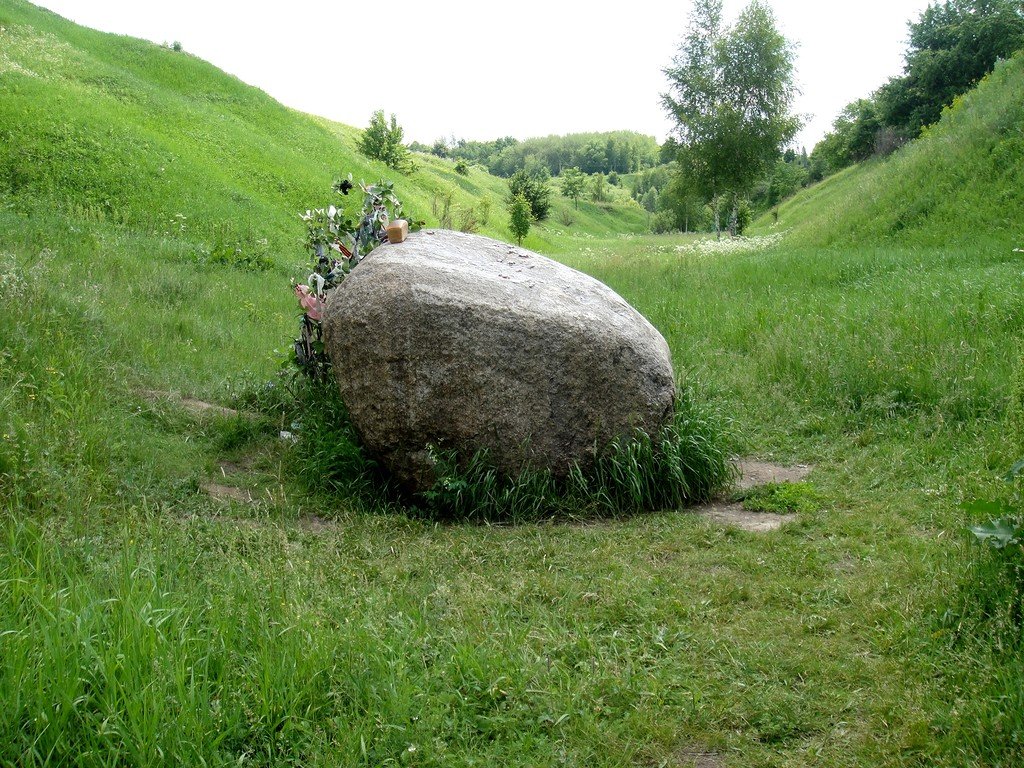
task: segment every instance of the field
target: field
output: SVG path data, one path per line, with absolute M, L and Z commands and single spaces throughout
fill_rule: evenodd
M 677 373 L 729 427 L 735 454 L 814 466 L 800 518 L 767 535 L 718 526 L 684 509 L 611 520 L 553 521 L 527 525 L 437 524 L 393 503 L 368 503 L 319 487 L 301 417 L 276 407 L 290 398 L 279 370 L 298 317 L 287 278 L 302 275 L 299 211 L 322 201 L 339 164 L 368 179 L 388 172 L 354 153 L 354 130 L 288 112 L 255 91 L 182 54 L 83 30 L 20 2 L 0 8 L 0 340 L 0 743 L 0 765 L 268 765 L 779 766 L 1014 765 L 1024 758 L 1024 674 L 1019 634 L 986 561 L 969 540 L 963 501 L 1006 496 L 1002 475 L 1024 451 L 1010 403 L 1020 372 L 1024 295 L 1020 136 L 1024 59 L 1014 58 L 927 137 L 890 160 L 848 170 L 791 201 L 742 244 L 643 234 L 647 215 L 628 205 L 582 205 L 571 227 L 554 218 L 523 243 L 607 282 L 649 318 L 671 344 Z M 465 210 L 492 199 L 492 219 L 480 231 L 506 239 L 501 182 L 478 169 L 461 178 L 442 160 L 417 156 L 421 169 L 398 182 L 400 195 L 435 227 L 439 194 Z M 184 397 L 255 412 L 255 418 L 186 408 Z M 148 107 L 124 106 L 119 77 L 126 94 L 148 94 Z M 162 156 L 184 167 L 160 183 Z M 191 120 L 206 133 L 196 139 L 180 128 Z M 945 180 L 952 167 L 972 181 Z

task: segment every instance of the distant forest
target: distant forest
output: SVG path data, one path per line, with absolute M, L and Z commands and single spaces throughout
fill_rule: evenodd
M 483 165 L 495 176 L 509 177 L 521 169 L 534 177 L 545 168 L 548 174 L 558 176 L 564 168 L 577 167 L 586 174 L 603 173 L 631 173 L 655 166 L 661 161 L 659 146 L 654 137 L 628 131 L 601 133 L 582 133 L 526 139 L 522 141 L 509 137 L 485 142 L 451 138 L 437 140 L 431 147 L 414 141 L 410 146 L 411 150 Z

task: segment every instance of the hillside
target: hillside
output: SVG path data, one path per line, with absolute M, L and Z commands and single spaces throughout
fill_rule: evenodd
M 360 155 L 355 148 L 358 130 L 289 110 L 263 93 L 191 55 L 135 39 L 85 29 L 20 0 L 0 1 L 0 190 L 18 210 L 56 207 L 62 214 L 156 232 L 183 231 L 202 249 L 239 248 L 246 254 L 267 254 L 286 265 L 303 258 L 297 247 L 303 233 L 297 212 L 328 202 L 331 179 L 350 171 L 357 180 L 398 177 L 393 171 Z M 398 192 L 413 214 L 436 226 L 449 194 L 455 227 L 471 208 L 482 232 L 507 238 L 504 182 L 475 167 L 465 178 L 455 173 L 453 163 L 417 154 L 418 172 L 396 179 Z M 586 203 L 572 213 L 572 228 L 560 222 L 568 203 L 557 198 L 549 226 L 538 227 L 526 244 L 542 249 L 578 231 L 594 235 L 645 230 L 647 216 L 635 205 L 597 207 Z M 486 218 L 479 206 L 484 199 L 491 203 Z
M 938 246 L 982 240 L 1005 246 L 1019 246 L 1024 239 L 1024 142 L 1024 56 L 1023 52 L 997 65 L 995 71 L 943 112 L 940 122 L 926 130 L 922 136 L 888 158 L 851 167 L 795 195 L 779 207 L 777 229 L 789 231 L 787 239 L 795 245 L 838 246 L 856 243 L 913 243 L 919 245 Z M 772 229 L 771 216 L 763 217 L 752 231 L 763 233 Z

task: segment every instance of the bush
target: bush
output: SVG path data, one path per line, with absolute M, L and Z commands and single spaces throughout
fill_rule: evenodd
M 377 110 L 372 115 L 369 125 L 358 142 L 359 151 L 368 157 L 382 162 L 394 169 L 407 173 L 415 168 L 408 150 L 402 143 L 404 132 L 397 122 L 396 116 L 392 114 L 388 123 L 382 110 Z
M 517 171 L 509 180 L 509 195 L 507 199 L 507 205 L 511 208 L 512 202 L 517 196 L 521 196 L 528 201 L 533 221 L 543 221 L 548 217 L 551 205 L 550 200 L 550 190 L 546 182 L 531 177 L 524 171 Z
M 512 236 L 516 238 L 518 244 L 521 245 L 523 240 L 528 233 L 530 228 L 532 219 L 529 201 L 523 195 L 519 194 L 509 199 L 507 204 L 509 216 L 509 229 Z
M 469 166 L 467 162 L 463 159 L 459 159 L 455 164 L 454 168 L 457 173 L 464 176 L 468 176 L 469 172 Z

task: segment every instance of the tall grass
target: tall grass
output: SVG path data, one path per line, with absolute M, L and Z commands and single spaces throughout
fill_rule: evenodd
M 289 454 L 290 471 L 311 491 L 358 503 L 368 510 L 385 503 L 410 502 L 414 512 L 431 519 L 454 521 L 466 520 L 521 523 L 545 519 L 613 516 L 677 508 L 705 501 L 732 481 L 728 419 L 700 400 L 689 387 L 680 389 L 673 418 L 654 437 L 642 431 L 612 442 L 597 453 L 590 466 L 573 465 L 564 476 L 553 471 L 525 466 L 518 475 L 510 476 L 495 470 L 484 451 L 465 457 L 453 451 L 433 449 L 435 481 L 429 491 L 404 497 L 385 471 L 365 451 L 332 382 L 314 382 L 299 379 L 285 390 L 274 388 L 278 397 L 248 400 L 266 410 L 278 408 L 290 418 L 299 435 Z

